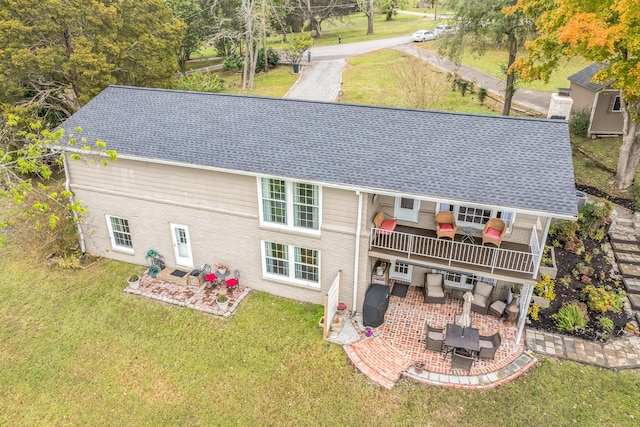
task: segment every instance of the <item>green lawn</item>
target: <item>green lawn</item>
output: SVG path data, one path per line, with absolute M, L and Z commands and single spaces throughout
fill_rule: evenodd
M 102 260 L 85 271 L 64 271 L 47 267 L 35 250 L 10 243 L 0 251 L 0 425 L 12 426 L 39 425 L 113 425 L 370 426 L 373 419 L 379 426 L 452 425 L 466 426 L 527 425 L 635 426 L 640 416 L 639 400 L 630 397 L 640 386 L 638 371 L 615 372 L 546 358 L 525 376 L 500 388 L 482 392 L 439 388 L 402 380 L 390 391 L 373 385 L 351 365 L 340 346 L 323 342 L 317 324 L 322 307 L 253 292 L 232 318 L 225 320 L 122 293 L 127 275 L 142 268 L 124 263 Z
M 224 83 L 224 87 L 221 93 L 245 94 L 246 95 L 276 97 L 281 98 L 287 93 L 300 76 L 292 73 L 292 66 L 283 64 L 274 69 L 270 69 L 268 73 L 256 73 L 253 91 L 242 91 L 241 86 L 241 74 L 238 72 L 221 72 L 220 76 Z
M 410 86 L 418 73 L 427 73 L 435 80 L 428 83 L 431 87 L 431 91 L 427 96 L 430 102 L 425 108 L 446 111 L 491 114 L 499 114 L 501 109 L 489 102 L 485 102 L 484 106 L 480 104 L 476 94 L 468 94 L 464 97 L 458 92 L 453 92 L 445 73 L 424 63 L 420 60 L 395 50 L 387 49 L 347 59 L 349 66 L 343 73 L 343 102 L 399 107 L 415 107 L 408 104 L 406 98 L 408 92 L 414 89 Z M 400 77 L 401 70 L 406 77 Z

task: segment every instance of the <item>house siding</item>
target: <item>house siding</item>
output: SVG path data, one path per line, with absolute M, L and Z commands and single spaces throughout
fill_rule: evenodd
M 590 115 L 595 97 L 595 92 L 576 84 L 572 83 L 570 84 L 571 94 L 570 96 L 573 100 L 572 111 L 577 112 L 583 111 Z
M 167 266 L 176 266 L 169 223 L 188 226 L 194 263 L 196 267 L 204 263 L 222 262 L 240 271 L 242 284 L 251 288 L 290 298 L 321 304 L 330 285 L 339 271 L 343 272 L 342 300 L 350 301 L 354 276 L 355 231 L 357 220 L 357 199 L 356 192 L 330 188 L 322 188 L 322 227 L 320 235 L 311 235 L 303 232 L 260 226 L 258 205 L 257 180 L 253 177 L 124 160 L 119 160 L 104 167 L 96 163 L 69 161 L 69 174 L 76 199 L 91 208 L 83 224 L 88 252 L 145 266 L 145 254 L 150 249 L 155 249 L 164 256 Z M 261 253 L 261 241 L 269 241 L 317 250 L 320 252 L 320 287 L 316 288 L 263 277 Z M 128 219 L 135 252 L 129 253 L 112 248 L 106 223 L 105 214 Z
M 623 116 L 621 112 L 617 112 L 611 111 L 614 99 L 620 93 L 617 91 L 602 91 L 599 94 L 595 112 L 590 129 L 590 134 L 621 134 L 623 125 Z

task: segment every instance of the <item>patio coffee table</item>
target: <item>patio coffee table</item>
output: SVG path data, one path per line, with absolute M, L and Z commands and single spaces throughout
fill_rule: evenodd
M 480 351 L 479 329 L 471 327 L 462 328 L 461 326 L 454 324 L 447 324 L 445 332 L 445 345 L 447 349 L 445 356 L 451 351 L 456 348 L 460 348 L 472 353 Z
M 475 244 L 474 237 L 476 233 L 476 228 L 467 226 L 468 227 L 462 227 L 462 236 L 461 241 L 464 243 L 468 243 Z

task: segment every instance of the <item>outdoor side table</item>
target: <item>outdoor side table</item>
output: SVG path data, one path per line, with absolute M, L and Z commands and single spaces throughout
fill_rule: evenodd
M 472 227 L 462 227 L 462 237 L 461 241 L 464 243 L 471 243 L 471 244 L 475 243 L 474 238 L 474 237 L 476 233 L 476 228 Z

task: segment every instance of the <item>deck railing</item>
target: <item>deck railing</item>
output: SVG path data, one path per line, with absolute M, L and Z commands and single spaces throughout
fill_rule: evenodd
M 492 273 L 496 270 L 533 274 L 535 265 L 535 253 L 485 246 L 442 239 L 403 232 L 382 230 L 373 227 L 370 239 L 370 249 L 377 248 L 395 251 L 406 254 L 407 259 L 417 255 L 446 261 L 450 265 L 454 262 L 467 264 L 475 266 L 490 268 Z

